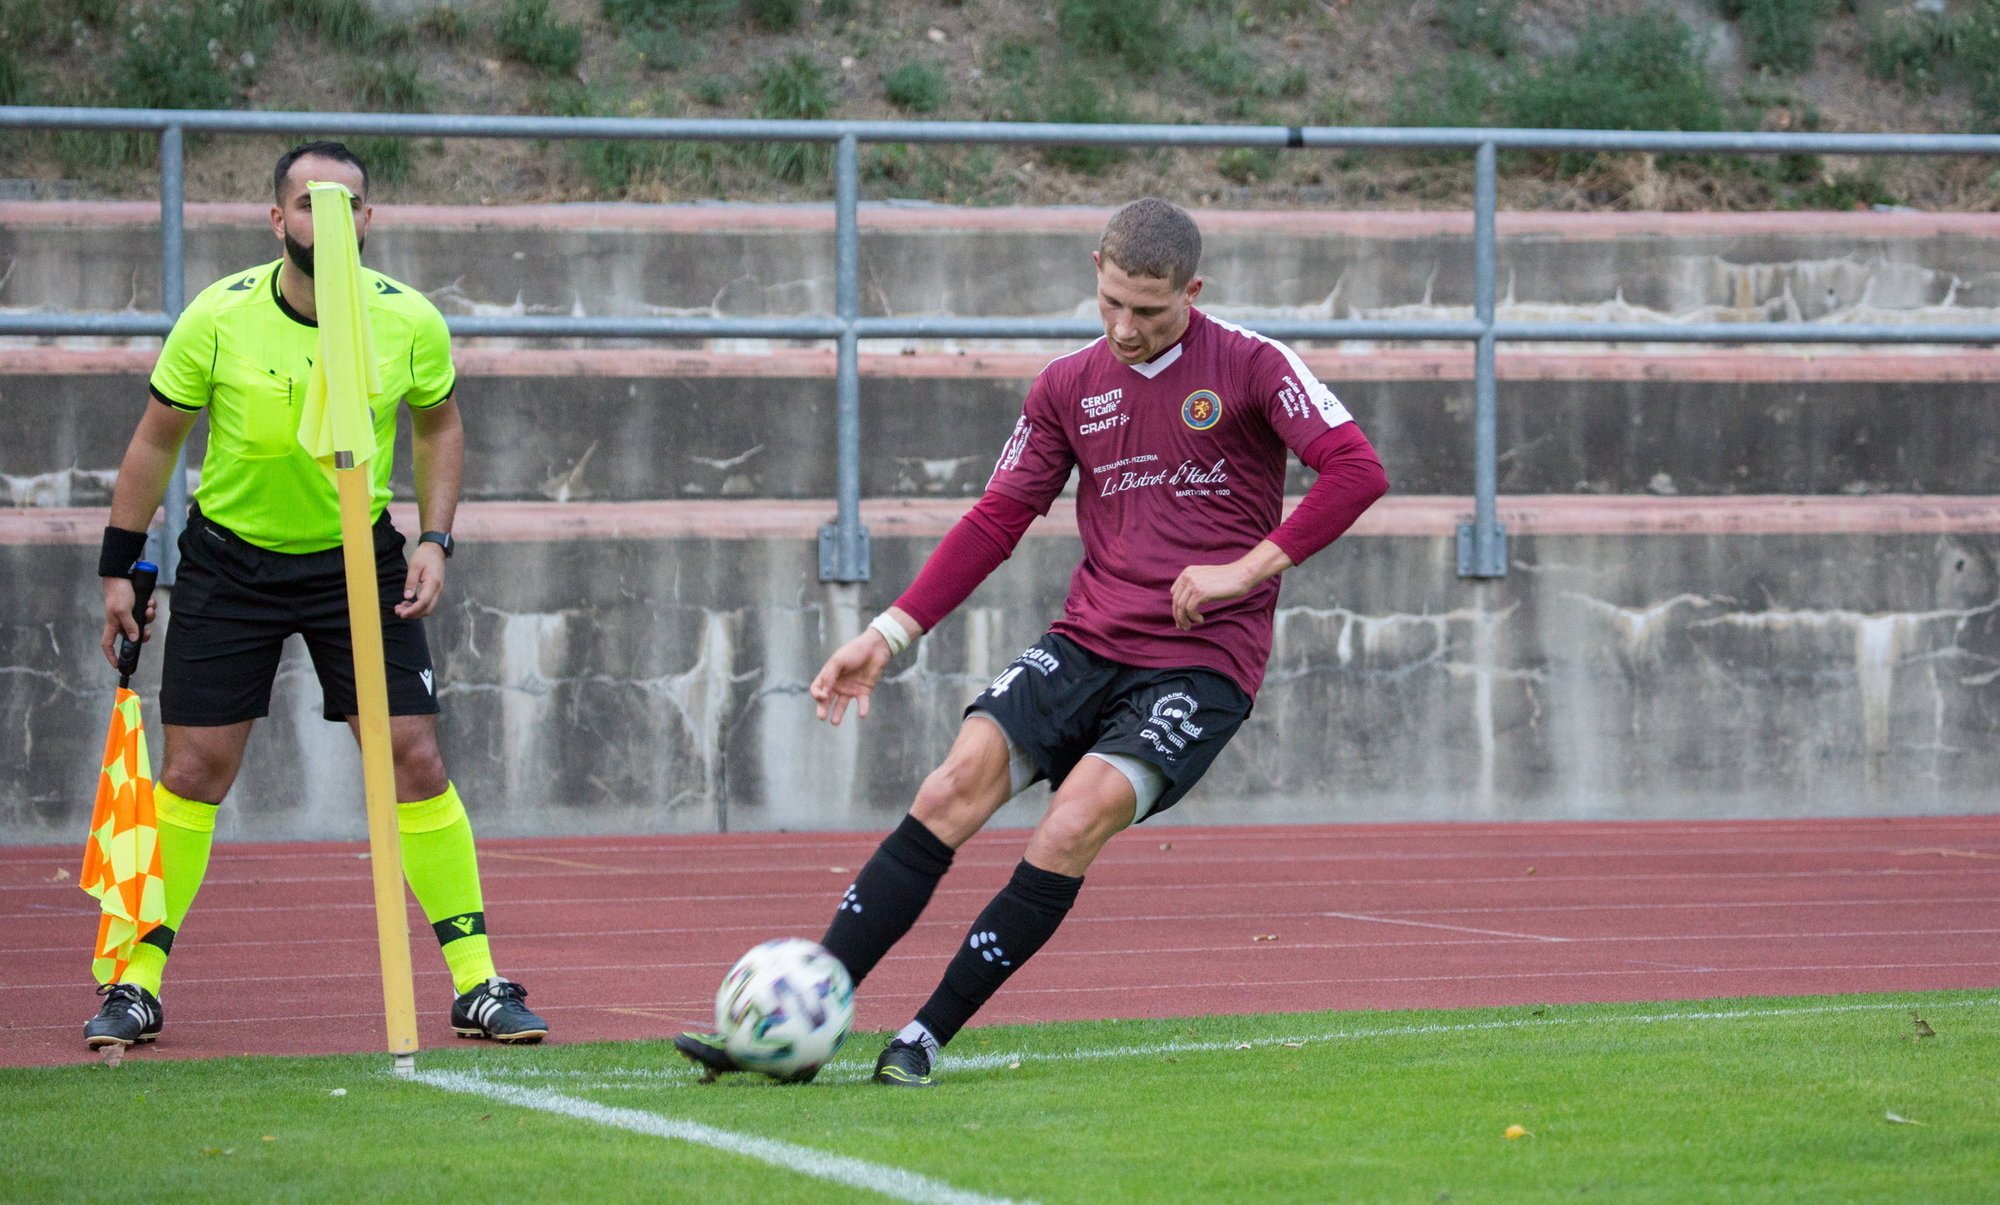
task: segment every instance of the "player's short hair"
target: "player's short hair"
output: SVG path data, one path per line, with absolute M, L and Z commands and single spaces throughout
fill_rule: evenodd
M 283 206 L 285 184 L 291 169 L 299 159 L 306 157 L 321 157 L 350 165 L 361 173 L 364 194 L 368 185 L 368 173 L 365 163 L 342 142 L 322 140 L 299 144 L 286 152 L 278 159 L 274 173 L 274 194 L 278 203 Z
M 1194 276 L 1198 268 L 1203 243 L 1197 225 L 1186 211 L 1164 199 L 1149 196 L 1126 204 L 1111 218 L 1100 241 L 1099 252 L 1130 275 L 1167 280 L 1174 289 L 1182 289 Z

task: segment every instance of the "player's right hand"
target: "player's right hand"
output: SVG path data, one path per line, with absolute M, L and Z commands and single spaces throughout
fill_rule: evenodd
M 865 717 L 868 713 L 870 695 L 892 657 L 888 644 L 881 634 L 869 627 L 834 652 L 810 684 L 809 692 L 816 704 L 817 717 L 837 726 L 851 702 L 856 706 L 858 716 Z
M 134 641 L 151 640 L 151 628 L 157 608 L 157 600 L 148 599 L 144 619 L 147 626 L 143 635 L 133 615 L 133 608 L 136 597 L 131 580 L 123 577 L 107 577 L 102 579 L 104 595 L 105 620 L 100 647 L 107 662 L 115 669 L 118 665 L 116 643 L 121 634 Z

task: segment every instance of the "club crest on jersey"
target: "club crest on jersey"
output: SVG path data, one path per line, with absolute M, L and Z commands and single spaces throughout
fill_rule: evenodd
M 1181 415 L 1184 422 L 1189 428 L 1198 431 L 1207 431 L 1219 423 L 1222 413 L 1222 400 L 1213 390 L 1202 389 L 1190 394 L 1183 402 Z

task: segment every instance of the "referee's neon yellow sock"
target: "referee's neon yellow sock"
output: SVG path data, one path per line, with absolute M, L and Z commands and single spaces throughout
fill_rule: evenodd
M 154 793 L 165 902 L 165 921 L 135 947 L 120 982 L 141 986 L 158 998 L 171 945 L 203 881 L 209 863 L 218 804 L 189 800 L 156 783 Z
M 461 994 L 497 975 L 484 925 L 483 902 L 472 828 L 455 786 L 449 783 L 443 793 L 431 799 L 399 804 L 398 819 L 403 867 L 407 879 L 439 941 L 457 993 Z

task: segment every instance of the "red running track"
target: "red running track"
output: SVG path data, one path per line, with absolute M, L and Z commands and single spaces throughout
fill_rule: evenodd
M 1308 1010 L 1475 1006 L 2000 987 L 2000 817 L 1782 821 L 1140 828 L 1110 844 L 1062 931 L 981 1014 L 982 1023 Z M 705 1023 L 720 976 L 743 949 L 773 935 L 816 936 L 877 835 L 843 833 L 482 841 L 490 929 L 502 972 L 526 984 L 560 1041 L 658 1037 Z M 362 846 L 347 844 L 220 845 L 167 977 L 165 1037 L 143 1057 L 359 1052 L 384 1048 L 370 884 Z M 87 1061 L 80 1026 L 96 1009 L 88 968 L 95 904 L 76 887 L 77 850 L 42 847 L 0 849 L 0 1066 Z M 967 845 L 924 919 L 864 985 L 858 1026 L 899 1027 L 928 993 L 951 950 L 1018 858 L 1024 834 L 1000 830 Z M 422 1043 L 447 1045 L 450 988 L 420 913 L 411 913 Z

